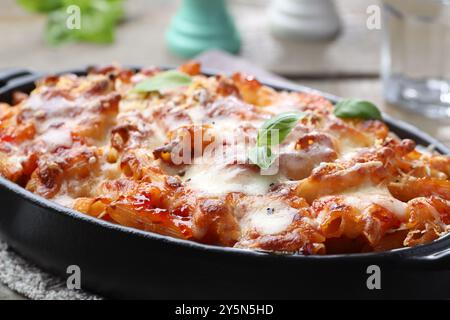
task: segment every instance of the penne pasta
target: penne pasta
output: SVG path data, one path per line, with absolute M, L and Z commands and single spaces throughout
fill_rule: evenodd
M 414 141 L 398 138 L 378 116 L 367 119 L 339 117 L 331 102 L 317 94 L 278 91 L 245 74 L 204 76 L 198 63 L 190 62 L 168 72 L 154 67 L 135 71 L 117 66 L 90 69 L 85 77 L 69 74 L 47 77 L 37 82 L 36 89 L 29 94 L 15 93 L 13 106 L 0 102 L 0 175 L 39 195 L 93 217 L 129 227 L 190 241 L 238 248 L 297 254 L 331 254 L 381 251 L 427 243 L 447 233 L 450 225 L 450 158 L 415 145 Z

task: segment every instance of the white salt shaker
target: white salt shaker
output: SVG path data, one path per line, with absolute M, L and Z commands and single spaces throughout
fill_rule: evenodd
M 294 39 L 306 39 L 310 40 L 331 38 L 337 35 L 340 29 L 340 20 L 333 0 L 273 0 L 269 10 L 270 26 L 273 33 L 278 37 Z

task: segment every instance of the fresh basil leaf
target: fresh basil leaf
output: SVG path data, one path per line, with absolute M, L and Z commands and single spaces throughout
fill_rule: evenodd
M 81 41 L 99 43 L 110 43 L 114 41 L 115 31 L 115 26 L 123 15 L 123 0 L 63 0 L 63 7 L 49 13 L 45 34 L 46 41 L 54 46 L 65 42 L 76 41 Z M 68 29 L 67 24 L 68 15 L 67 8 L 71 5 L 77 5 L 81 11 L 80 20 L 80 29 Z
M 48 17 L 47 23 L 44 36 L 47 42 L 52 45 L 56 45 L 68 42 L 75 41 L 76 39 L 76 34 L 73 29 L 72 31 L 66 27 L 67 15 L 65 8 L 64 9 L 56 10 L 50 13 Z
M 17 0 L 18 4 L 20 5 L 27 10 L 32 12 L 36 12 L 43 13 L 50 12 L 63 6 L 63 0 Z
M 261 146 L 257 146 L 251 149 L 249 153 L 249 158 L 250 162 L 259 166 L 260 168 L 265 170 L 269 168 L 273 163 L 276 160 L 277 156 L 272 153 L 271 148 L 265 145 Z
M 66 8 L 71 5 L 75 5 L 79 7 L 82 14 L 88 11 L 91 12 L 95 12 L 98 14 L 103 14 L 107 16 L 112 20 L 117 22 L 124 16 L 123 0 L 63 0 Z
M 115 28 L 116 18 L 112 16 L 107 13 L 102 13 L 95 11 L 89 11 L 82 15 L 81 22 L 81 29 L 75 31 L 77 40 L 89 42 L 100 43 L 111 43 L 114 41 L 115 33 Z
M 291 131 L 302 117 L 304 117 L 304 113 L 292 112 L 285 112 L 277 115 L 266 121 L 261 128 L 258 134 L 257 144 L 258 146 L 265 145 L 275 145 L 281 143 Z M 274 130 L 278 130 L 278 141 L 272 142 L 272 134 Z
M 382 120 L 382 115 L 379 109 L 371 102 L 357 99 L 347 99 L 341 101 L 337 103 L 334 109 L 334 113 L 337 117 L 344 118 L 356 118 L 369 120 L 373 119 L 374 120 Z
M 46 39 L 50 44 L 55 45 L 71 41 L 82 41 L 98 43 L 111 43 L 114 39 L 114 27 L 115 23 L 113 19 L 106 15 L 88 11 L 81 15 L 81 29 L 68 29 L 66 26 L 67 15 L 64 9 L 51 12 L 49 15 L 45 35 Z
M 262 169 L 268 169 L 278 157 L 271 151 L 271 146 L 278 145 L 283 141 L 296 125 L 300 119 L 304 117 L 305 113 L 291 112 L 285 112 L 277 115 L 266 121 L 262 126 L 258 133 L 256 146 L 250 150 L 249 157 L 250 162 L 257 165 Z M 277 136 L 271 136 L 276 132 Z M 275 137 L 275 141 L 272 141 Z
M 133 88 L 132 92 L 144 93 L 147 92 L 152 92 L 171 89 L 183 86 L 188 86 L 192 82 L 192 78 L 188 75 L 179 71 L 175 70 L 172 70 L 160 73 L 139 83 Z

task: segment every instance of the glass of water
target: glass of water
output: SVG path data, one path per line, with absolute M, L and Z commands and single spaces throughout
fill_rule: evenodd
M 392 104 L 416 111 L 429 117 L 436 118 L 450 117 L 450 0 L 383 0 L 383 34 L 382 57 L 382 73 L 385 99 Z

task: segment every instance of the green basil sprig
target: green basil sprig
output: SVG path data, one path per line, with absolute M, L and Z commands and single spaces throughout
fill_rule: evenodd
M 38 13 L 47 14 L 48 18 L 45 30 L 45 37 L 48 43 L 52 45 L 57 45 L 73 41 L 100 43 L 113 43 L 115 36 L 115 28 L 121 20 L 124 15 L 124 0 L 17 0 L 19 4 L 27 10 Z M 80 7 L 80 28 L 68 28 L 67 24 L 70 17 L 76 18 L 74 11 L 70 13 L 66 10 L 72 6 Z
M 176 88 L 182 86 L 188 86 L 192 82 L 192 78 L 188 75 L 179 71 L 175 70 L 168 71 L 159 73 L 154 76 L 140 82 L 133 88 L 132 92 L 142 93 L 159 91 L 171 89 Z
M 273 154 L 271 149 L 268 145 L 264 145 L 262 146 L 257 146 L 251 149 L 249 153 L 249 159 L 252 163 L 257 165 L 262 169 L 268 169 L 276 159 L 278 157 L 277 156 Z
M 368 101 L 356 99 L 346 99 L 337 103 L 334 109 L 334 113 L 337 117 L 344 118 L 356 118 L 368 120 L 382 120 L 382 115 L 379 109 L 372 103 Z
M 63 0 L 17 0 L 18 3 L 23 7 L 30 11 L 43 13 L 50 12 L 53 10 L 60 8 L 63 4 Z
M 262 169 L 268 169 L 276 159 L 278 157 L 271 151 L 271 146 L 279 144 L 283 141 L 296 125 L 300 119 L 304 117 L 305 113 L 291 112 L 284 113 L 281 113 L 266 121 L 260 129 L 258 133 L 256 146 L 249 151 L 249 159 L 252 163 L 257 165 Z M 273 136 L 274 131 L 278 133 L 277 135 Z

